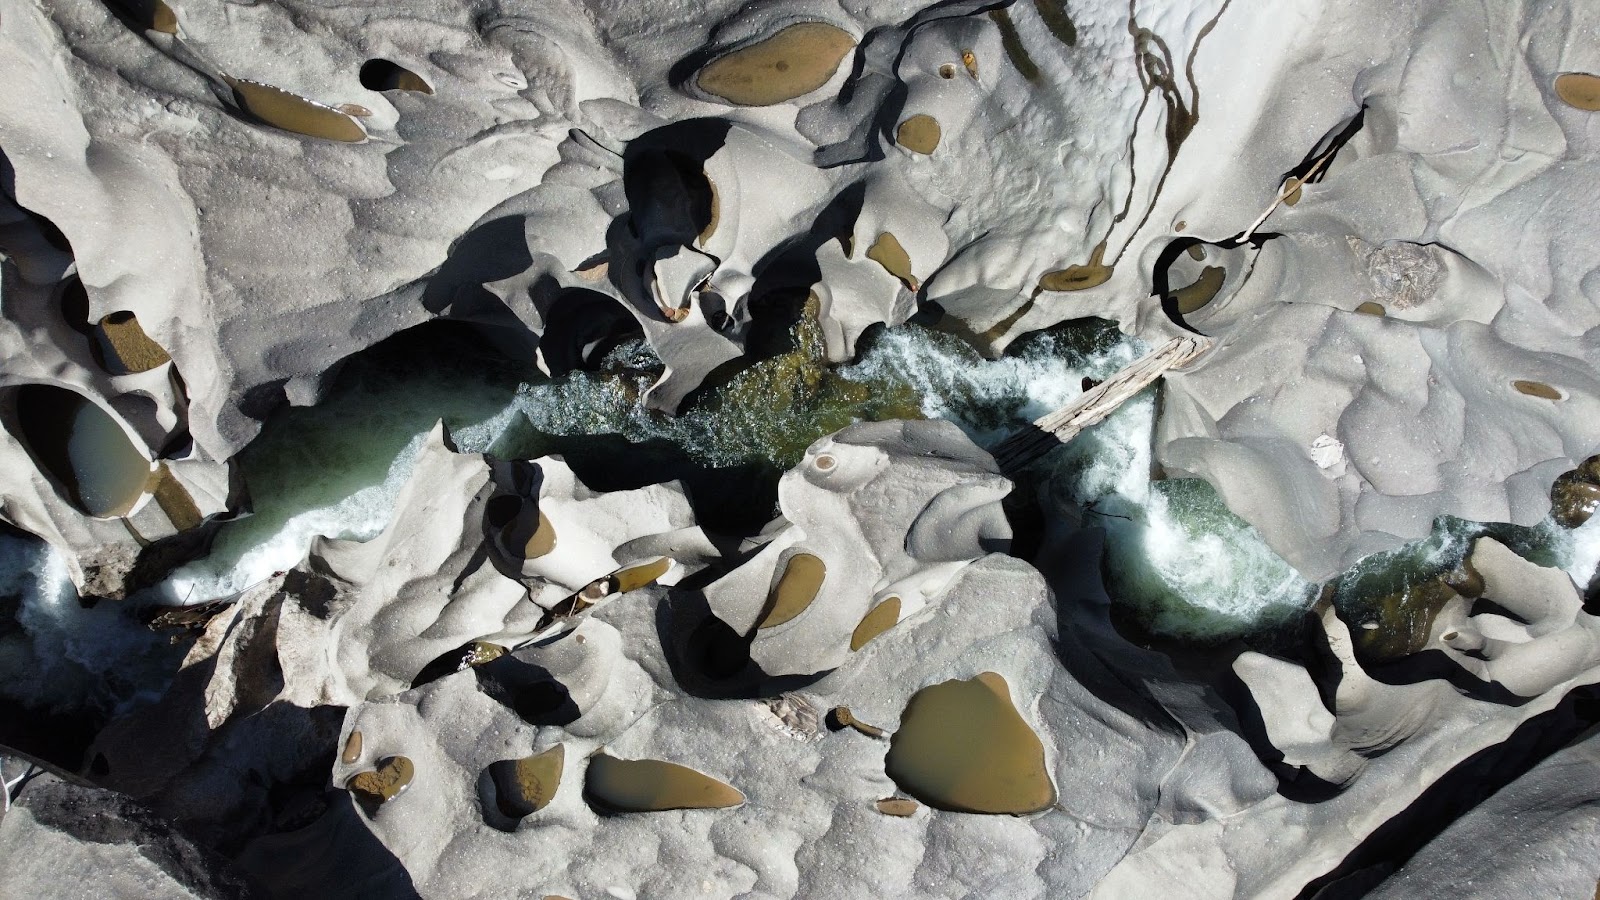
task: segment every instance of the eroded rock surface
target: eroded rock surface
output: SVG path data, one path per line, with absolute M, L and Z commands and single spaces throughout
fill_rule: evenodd
M 637 414 L 671 414 L 742 363 L 773 297 L 805 297 L 826 358 L 849 361 L 876 327 L 931 321 L 995 355 L 1032 330 L 1095 315 L 1150 343 L 1199 330 L 1213 349 L 1164 384 L 1154 454 L 1165 475 L 1201 477 L 1308 580 L 1325 580 L 1368 555 L 1426 535 L 1441 516 L 1522 525 L 1583 522 L 1596 505 L 1586 461 L 1600 448 L 1600 279 L 1594 267 L 1596 27 L 1594 4 L 1090 2 L 695 5 L 532 3 L 382 7 L 43 0 L 0 17 L 0 518 L 52 545 L 82 597 L 121 598 L 157 581 L 248 505 L 238 457 L 276 410 L 321 401 L 343 362 L 401 331 L 447 319 L 549 376 L 590 367 L 620 334 L 638 332 L 662 365 Z M 1487 791 L 1551 750 L 1600 676 L 1600 628 L 1571 579 L 1486 538 L 1472 548 L 1473 587 L 1439 582 L 1425 624 L 1373 660 L 1330 602 L 1317 605 L 1298 638 L 1265 647 L 1154 648 L 1113 628 L 1098 534 L 1062 508 L 1019 530 L 1002 503 L 1014 487 L 984 450 L 947 422 L 856 423 L 813 445 L 779 483 L 777 518 L 760 534 L 709 534 L 681 484 L 644 476 L 630 490 L 594 491 L 565 459 L 506 460 L 454 452 L 442 426 L 428 436 L 386 528 L 369 541 L 319 538 L 302 561 L 215 607 L 162 699 L 123 711 L 90 748 L 83 772 L 156 811 L 281 895 L 335 886 L 396 896 L 1161 896 L 1295 896 L 1396 872 L 1395 892 L 1426 878 L 1483 828 L 1562 849 L 1573 839 L 1524 820 L 1579 743 L 1406 861 L 1375 849 L 1388 835 L 1438 832 L 1437 793 Z M 1007 748 L 1035 789 L 992 808 L 914 788 L 925 807 L 894 798 L 893 737 L 928 739 L 906 705 L 920 690 L 1005 684 Z M 644 786 L 608 794 L 594 760 L 656 761 Z M 1584 886 L 1594 867 L 1573 854 L 1549 862 L 1551 886 Z M 0 833 L 81 853 L 59 828 L 25 835 L 21 804 Z M 649 798 L 667 772 L 692 782 L 703 803 Z M 123 852 L 120 874 L 165 889 L 172 877 Z

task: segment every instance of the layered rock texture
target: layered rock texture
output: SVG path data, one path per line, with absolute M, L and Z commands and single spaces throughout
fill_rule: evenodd
M 251 506 L 239 459 L 272 414 L 324 400 L 345 361 L 409 329 L 453 321 L 493 352 L 553 378 L 596 365 L 621 336 L 639 335 L 663 367 L 637 399 L 637 415 L 673 415 L 750 361 L 774 307 L 803 307 L 829 362 L 850 361 L 880 328 L 931 323 L 996 356 L 1029 332 L 1095 316 L 1150 344 L 1200 332 L 1211 348 L 1163 383 L 1153 451 L 1161 476 L 1201 478 L 1310 582 L 1428 534 L 1438 519 L 1579 526 L 1600 502 L 1600 275 L 1595 263 L 1600 8 L 1582 2 L 1489 4 L 1210 0 L 636 4 L 500 2 L 351 5 L 203 0 L 19 0 L 0 17 L 0 522 L 48 542 L 84 601 L 120 602 L 157 583 Z M 707 500 L 638 461 L 622 490 L 600 490 L 574 453 L 515 460 L 458 451 L 442 424 L 427 435 L 386 527 L 370 541 L 318 538 L 298 564 L 188 617 L 197 631 L 164 697 L 123 709 L 56 781 L 11 785 L 0 835 L 7 857 L 66 859 L 15 875 L 38 896 L 98 866 L 110 891 L 158 896 L 1298 896 L 1409 895 L 1455 871 L 1458 895 L 1590 896 L 1599 870 L 1588 737 L 1600 667 L 1600 621 L 1572 578 L 1484 537 L 1439 584 L 1399 650 L 1372 652 L 1396 622 L 1358 622 L 1324 595 L 1299 626 L 1249 645 L 1172 646 L 1131 631 L 1102 585 L 1102 535 L 1079 510 L 1033 501 L 970 436 L 945 421 L 858 422 L 816 442 L 781 478 L 770 524 L 742 531 L 702 516 Z M 1474 850 L 1492 839 L 1530 876 L 1515 884 Z

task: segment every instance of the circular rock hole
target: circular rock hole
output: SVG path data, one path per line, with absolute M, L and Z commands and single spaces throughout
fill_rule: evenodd
M 422 77 L 398 64 L 385 59 L 376 58 L 368 61 L 362 65 L 359 76 L 361 84 L 368 89 L 379 92 L 395 90 L 400 90 L 433 95 L 433 89 Z

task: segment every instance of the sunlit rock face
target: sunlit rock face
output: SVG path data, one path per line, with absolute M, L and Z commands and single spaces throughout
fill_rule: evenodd
M 122 598 L 158 581 L 250 506 L 237 463 L 276 411 L 319 404 L 352 358 L 410 329 L 447 320 L 526 369 L 557 377 L 595 366 L 631 335 L 658 363 L 617 395 L 631 417 L 691 412 L 722 384 L 732 407 L 797 405 L 828 389 L 824 371 L 915 319 L 998 356 L 1029 332 L 1094 315 L 1147 344 L 1200 331 L 1212 349 L 1164 383 L 1153 436 L 1118 472 L 1203 480 L 1287 562 L 1260 567 L 1285 607 L 1312 604 L 1313 585 L 1456 519 L 1520 526 L 1588 521 L 1600 431 L 1600 283 L 1593 250 L 1599 10 L 1592 5 L 1180 0 L 805 4 L 414 3 L 404 7 L 134 0 L 50 0 L 4 10 L 0 35 L 0 521 L 47 542 L 84 598 Z M 1312 896 L 1376 884 L 1458 813 L 1438 798 L 1489 793 L 1578 730 L 1600 672 L 1600 628 L 1573 578 L 1482 537 L 1459 566 L 1361 618 L 1330 587 L 1304 620 L 1257 645 L 1170 646 L 1117 631 L 1103 584 L 1138 581 L 1093 523 L 1120 513 L 1045 502 L 1032 523 L 1008 516 L 1051 485 L 1006 475 L 969 432 L 937 421 L 848 422 L 820 440 L 733 435 L 784 458 L 776 498 L 751 498 L 743 534 L 702 522 L 702 497 L 630 456 L 626 489 L 592 487 L 577 455 L 458 451 L 442 424 L 410 447 L 388 521 L 355 539 L 317 536 L 303 557 L 193 611 L 185 661 L 160 700 L 131 705 L 95 737 L 81 770 L 181 826 L 279 895 L 374 891 L 385 896 Z M 753 362 L 776 306 L 804 307 L 794 353 Z M 1555 882 L 1591 881 L 1597 864 L 1574 853 Z M 1401 881 L 1440 863 L 1424 852 Z M 898 394 L 875 408 L 913 412 Z
M 218 7 L 73 1 L 21 10 L 5 27 L 9 91 L 0 108 L 0 146 L 8 157 L 7 320 L 27 326 L 5 350 L 9 380 L 86 391 L 170 473 L 170 513 L 139 530 L 149 540 L 231 507 L 224 476 L 183 473 L 232 458 L 275 407 L 316 402 L 339 361 L 404 328 L 441 316 L 474 322 L 545 367 L 567 368 L 600 329 L 638 326 L 666 365 L 646 403 L 672 411 L 712 372 L 743 354 L 756 300 L 772 290 L 812 289 L 830 358 L 849 359 L 863 330 L 933 308 L 993 351 L 1046 324 L 1098 314 L 1151 341 L 1189 326 L 1220 339 L 1212 356 L 1173 382 L 1158 438 L 1167 471 L 1204 477 L 1304 575 L 1319 580 L 1374 550 L 1421 537 L 1437 515 L 1531 524 L 1546 512 L 1548 484 L 1600 442 L 1588 331 L 1598 319 L 1582 248 L 1594 77 L 1566 40 L 1591 14 L 1301 3 L 1269 13 L 1223 1 L 915 7 L 702 6 L 689 18 L 564 6 L 399 12 Z M 22 486 L 7 518 L 70 552 L 90 540 L 138 545 L 101 527 L 64 522 L 50 497 Z M 49 309 L 76 289 L 81 322 Z M 1498 49 L 1506 33 L 1522 35 L 1510 57 Z
M 780 519 L 763 532 L 764 546 L 745 563 L 704 589 L 707 603 L 720 620 L 750 641 L 750 659 L 768 675 L 809 675 L 836 668 L 874 636 L 937 605 L 954 578 L 974 559 L 1010 548 L 1011 529 L 999 504 L 1011 487 L 990 458 L 949 423 L 912 421 L 853 425 L 813 445 L 799 465 L 786 474 L 779 487 Z

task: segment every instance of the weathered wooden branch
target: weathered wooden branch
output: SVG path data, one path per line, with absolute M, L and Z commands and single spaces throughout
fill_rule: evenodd
M 1212 345 L 1208 338 L 1197 335 L 1174 338 L 1139 359 L 1109 379 L 1085 392 L 1072 403 L 1037 420 L 1031 426 L 1005 438 L 991 452 L 1005 474 L 1014 474 L 1052 450 L 1069 441 L 1083 430 L 1102 421 L 1123 404 L 1170 369 L 1183 367 L 1203 354 Z

